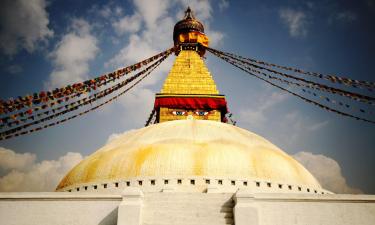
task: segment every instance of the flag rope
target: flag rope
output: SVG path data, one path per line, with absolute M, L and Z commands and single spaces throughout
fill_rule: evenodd
M 289 90 L 270 81 L 263 78 L 240 66 L 236 64 L 232 61 L 227 58 L 226 58 L 219 54 L 214 54 L 212 51 L 208 50 L 216 56 L 236 67 L 240 69 L 248 74 L 257 78 L 271 85 L 289 93 L 301 99 L 306 102 L 310 103 L 328 111 L 333 112 L 340 115 L 352 118 L 366 122 L 370 123 L 375 124 L 375 121 L 360 117 L 338 110 L 322 104 L 318 102 L 311 100 L 303 96 Z
M 14 132 L 10 133 L 3 133 L 5 132 L 0 133 L 0 140 L 3 140 L 28 134 L 50 127 L 60 124 L 73 119 L 80 116 L 84 115 L 97 109 L 115 100 L 127 92 L 135 86 L 144 79 L 168 57 L 171 53 L 170 51 L 170 53 L 162 57 L 158 63 L 147 72 L 133 84 L 131 86 L 114 96 L 98 105 L 87 110 L 74 115 L 64 119 L 41 126 L 24 131 L 20 131 L 23 129 L 18 129 Z

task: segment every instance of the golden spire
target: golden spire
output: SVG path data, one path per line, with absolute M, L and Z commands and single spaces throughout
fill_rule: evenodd
M 196 51 L 189 50 L 183 50 L 177 57 L 171 70 L 165 81 L 165 82 L 161 91 L 161 94 L 220 94 L 213 79 L 205 64 Z
M 225 96 L 219 94 L 215 83 L 202 58 L 208 45 L 208 39 L 204 32 L 204 28 L 202 23 L 195 19 L 193 14 L 190 8 L 187 8 L 184 19 L 176 23 L 173 34 L 177 57 L 171 70 L 167 77 L 160 93 L 156 95 L 154 108 L 157 113 L 157 121 L 161 122 L 191 118 L 206 120 L 211 120 L 221 122 L 225 122 L 225 115 L 227 112 L 227 106 Z

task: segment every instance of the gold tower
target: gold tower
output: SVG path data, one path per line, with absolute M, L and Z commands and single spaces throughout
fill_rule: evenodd
M 208 45 L 208 38 L 204 33 L 204 27 L 194 16 L 189 7 L 185 13 L 185 17 L 175 25 L 173 36 L 177 57 L 171 70 L 167 77 L 160 93 L 156 94 L 155 105 L 155 109 L 157 113 L 158 122 L 163 122 L 167 121 L 185 119 L 189 117 L 196 119 L 217 121 L 225 122 L 225 115 L 227 112 L 227 106 L 224 94 L 220 95 L 215 83 L 202 58 L 205 52 L 205 49 Z

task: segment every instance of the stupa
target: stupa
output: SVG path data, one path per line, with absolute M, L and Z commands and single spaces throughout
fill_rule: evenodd
M 83 160 L 68 173 L 61 181 L 54 192 L 40 193 L 0 193 L 0 224 L 13 225 L 33 224 L 38 225 L 64 225 L 68 224 L 123 225 L 211 224 L 262 225 L 302 225 L 311 224 L 330 225 L 334 224 L 347 225 L 373 225 L 375 220 L 375 197 L 370 195 L 345 195 L 335 194 L 322 188 L 313 175 L 289 155 L 265 139 L 251 132 L 228 123 L 226 117 L 228 108 L 225 96 L 220 94 L 216 85 L 202 58 L 209 43 L 209 38 L 205 35 L 203 24 L 194 17 L 192 11 L 188 7 L 184 19 L 175 24 L 173 38 L 175 46 L 176 60 L 160 92 L 155 97 L 156 124 L 125 133 L 107 144 Z
M 227 123 L 226 116 L 228 111 L 225 96 L 220 93 L 213 79 L 202 58 L 209 41 L 204 32 L 204 27 L 194 16 L 189 7 L 185 13 L 185 17 L 175 25 L 173 36 L 177 56 L 160 92 L 156 94 L 154 107 L 158 123 L 123 134 L 85 159 L 69 172 L 57 187 L 57 191 L 82 192 L 100 192 L 121 193 L 123 187 L 136 187 L 145 192 L 160 192 L 171 189 L 176 191 L 203 192 L 213 188 L 225 189 L 233 193 L 240 188 L 250 188 L 257 192 L 307 193 L 322 194 L 330 192 L 323 189 L 314 177 L 298 162 L 267 140 L 251 132 Z

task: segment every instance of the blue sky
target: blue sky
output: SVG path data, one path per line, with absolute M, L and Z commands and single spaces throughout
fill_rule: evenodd
M 182 17 L 182 13 L 189 4 L 204 24 L 212 47 L 278 64 L 291 66 L 311 71 L 340 75 L 357 79 L 374 81 L 375 70 L 372 66 L 375 56 L 375 0 L 349 1 L 321 0 L 317 1 L 236 1 L 139 0 L 127 1 L 49 0 L 16 1 L 7 0 L 1 2 L 0 59 L 0 95 L 2 99 L 60 86 L 93 77 L 136 62 L 172 46 L 172 32 L 174 24 Z M 375 126 L 321 110 L 249 76 L 207 53 L 206 63 L 212 74 L 221 93 L 226 95 L 230 109 L 239 126 L 261 135 L 301 161 L 326 187 L 342 192 L 362 192 L 375 194 L 375 165 L 373 161 L 375 154 Z M 17 188 L 22 184 L 31 183 L 36 185 L 29 190 L 50 190 L 71 166 L 106 143 L 109 138 L 125 131 L 142 127 L 152 109 L 154 94 L 158 92 L 173 62 L 174 55 L 139 86 L 116 102 L 100 110 L 65 124 L 22 137 L 0 142 L 0 190 L 26 190 Z M 42 172 L 48 167 L 50 172 Z

